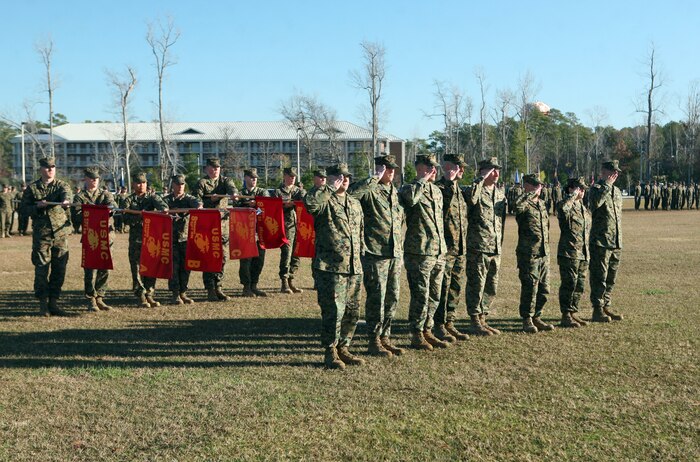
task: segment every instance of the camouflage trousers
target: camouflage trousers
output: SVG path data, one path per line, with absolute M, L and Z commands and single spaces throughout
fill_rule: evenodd
M 593 308 L 602 308 L 610 305 L 612 291 L 614 287 L 619 266 L 621 253 L 621 249 L 609 249 L 597 246 L 591 246 L 590 275 L 590 286 L 591 292 L 590 297 L 591 303 Z
M 259 254 L 258 257 L 243 259 L 240 260 L 239 272 L 239 276 L 241 284 L 246 285 L 258 284 L 260 276 L 264 266 L 265 260 L 265 249 L 261 248 L 258 242 L 258 250 Z
M 395 258 L 378 256 L 366 254 L 362 257 L 363 279 L 366 292 L 365 315 L 368 333 L 371 339 L 377 336 L 388 337 L 391 333 L 391 327 L 398 305 L 400 293 L 400 278 L 403 264 L 400 257 Z
M 29 223 L 29 217 L 26 213 L 22 213 L 18 212 L 18 232 L 23 235 L 27 233 L 27 231 Z
M 435 314 L 435 322 L 438 324 L 450 323 L 456 321 L 456 312 L 460 297 L 464 288 L 466 275 L 465 273 L 466 261 L 466 255 L 452 255 L 448 254 L 445 259 L 445 264 L 444 275 L 441 292 L 440 301 Z
M 69 258 L 69 250 L 66 236 L 58 237 L 54 237 L 51 230 L 35 229 L 33 233 L 33 240 L 31 260 L 35 267 L 34 288 L 35 296 L 38 298 L 60 297 L 66 273 L 66 269 Z
M 444 256 L 431 256 L 404 254 L 404 261 L 410 293 L 409 315 L 408 320 L 410 328 L 414 331 L 422 331 L 431 329 L 434 325 L 434 315 L 437 309 L 440 299 L 445 262 Z
M 279 277 L 282 279 L 293 279 L 300 265 L 300 258 L 292 256 L 296 247 L 296 225 L 293 226 L 285 226 L 285 233 L 289 243 L 282 246 L 279 267 Z
M 494 297 L 496 296 L 498 285 L 498 281 L 501 258 L 501 254 L 488 254 L 476 251 L 468 251 L 467 256 L 467 269 L 466 302 L 468 315 L 473 316 L 482 314 L 487 315 Z
M 517 262 L 521 287 L 519 313 L 522 318 L 533 317 L 540 317 L 544 306 L 548 299 L 549 291 L 549 275 L 550 261 L 549 256 L 537 257 L 534 258 L 529 255 L 523 256 L 517 254 Z
M 228 243 L 229 245 L 229 218 L 222 218 L 221 224 L 222 252 L 222 268 L 220 272 L 203 272 L 202 275 L 203 284 L 206 289 L 220 287 L 222 286 L 225 273 L 225 267 L 229 252 Z
M 183 241 L 181 242 L 175 242 L 173 245 L 173 272 L 172 276 L 168 281 L 168 289 L 172 292 L 183 293 L 187 291 L 191 272 L 185 268 L 185 261 L 187 242 Z
M 12 225 L 12 217 L 13 211 L 0 210 L 0 237 L 10 236 Z
M 323 347 L 342 346 L 349 346 L 354 335 L 360 312 L 360 296 L 362 275 L 352 275 L 335 273 L 318 270 L 316 274 L 317 292 L 318 303 L 321 309 L 322 323 L 321 342 Z
M 85 294 L 88 298 L 99 297 L 104 297 L 107 287 L 109 270 L 104 270 L 84 269 L 84 288 Z
M 155 289 L 156 278 L 141 276 L 139 272 L 142 241 L 141 228 L 131 229 L 129 237 L 129 250 L 128 248 L 130 268 L 132 280 L 132 289 L 135 295 L 139 296 L 146 293 L 153 293 Z
M 635 210 L 639 210 L 641 201 L 641 197 L 635 197 L 634 200 L 634 204 Z
M 575 259 L 559 256 L 557 259 L 558 263 L 561 283 L 559 291 L 559 299 L 560 309 L 563 314 L 569 312 L 574 313 L 578 312 L 579 303 L 584 290 L 586 275 L 589 265 L 588 261 Z

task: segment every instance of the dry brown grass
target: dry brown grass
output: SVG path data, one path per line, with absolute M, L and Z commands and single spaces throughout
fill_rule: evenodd
M 471 340 L 449 350 L 426 354 L 414 353 L 392 361 L 369 359 L 368 366 L 335 373 L 320 369 L 319 312 L 312 290 L 293 296 L 278 295 L 277 251 L 269 251 L 263 285 L 272 295 L 266 299 L 236 299 L 230 304 L 199 303 L 193 307 L 131 308 L 124 236 L 118 236 L 116 251 L 117 269 L 111 276 L 116 311 L 67 319 L 39 319 L 31 293 L 33 270 L 29 260 L 30 238 L 0 239 L 0 460 L 349 460 L 696 460 L 700 459 L 698 380 L 700 212 L 629 212 L 624 215 L 624 249 L 620 277 L 614 293 L 615 307 L 627 316 L 624 322 L 530 336 L 518 333 L 517 304 L 519 289 L 514 259 L 515 221 L 508 218 L 500 293 L 495 303 L 494 324 L 508 332 L 497 338 Z M 74 235 L 65 301 L 72 310 L 84 309 L 78 240 Z M 408 290 L 404 290 L 396 331 L 399 342 L 405 344 Z M 555 297 L 559 277 L 553 260 L 553 294 L 544 316 L 553 320 L 559 315 Z M 240 294 L 236 263 L 228 264 L 226 286 Z M 304 288 L 311 288 L 309 264 L 304 262 L 299 280 Z M 354 349 L 362 352 L 368 344 L 360 325 Z M 200 276 L 193 274 L 195 298 L 204 299 Z M 552 249 L 559 238 L 556 222 L 552 219 Z M 166 300 L 165 281 L 158 282 L 161 301 Z

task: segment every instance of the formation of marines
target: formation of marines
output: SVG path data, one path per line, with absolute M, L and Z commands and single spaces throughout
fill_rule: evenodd
M 640 210 L 642 203 L 642 199 L 644 202 L 644 210 L 683 210 L 700 209 L 700 184 L 691 181 L 687 183 L 679 182 L 668 182 L 654 178 L 650 183 L 643 184 L 638 181 L 636 182 L 633 190 L 635 210 Z
M 360 297 L 362 284 L 367 294 L 365 308 L 370 355 L 388 358 L 406 353 L 392 342 L 392 323 L 399 303 L 401 271 L 405 265 L 410 294 L 408 321 L 411 332 L 410 348 L 421 351 L 444 348 L 473 336 L 497 336 L 501 332 L 487 322 L 490 309 L 497 292 L 506 216 L 512 209 L 518 226 L 517 265 L 521 288 L 519 311 L 523 332 L 533 333 L 555 329 L 541 319 L 550 291 L 549 203 L 557 199 L 553 209 L 562 231 L 556 254 L 561 278 L 559 301 L 562 327 L 573 328 L 588 325 L 577 313 L 589 271 L 593 323 L 622 320 L 623 316 L 613 311 L 611 297 L 620 263 L 622 193 L 614 184 L 621 170 L 616 160 L 602 162 L 600 180 L 589 189 L 584 178 L 570 178 L 564 189 L 548 195 L 537 174 L 523 175 L 521 193 L 515 197 L 498 185 L 501 167 L 495 157 L 480 161 L 476 179 L 468 186 L 459 186 L 466 164 L 460 155 L 446 155 L 440 166 L 433 155 L 416 156 L 417 179 L 399 188 L 393 183 L 398 165 L 392 155 L 376 157 L 374 175 L 351 184 L 351 174 L 344 163 L 315 171 L 314 186 L 307 192 L 296 181 L 296 171 L 285 168 L 283 184 L 273 193 L 287 204 L 300 199 L 314 219 L 316 255 L 311 264 L 322 318 L 321 342 L 325 349 L 324 365 L 333 370 L 363 364 L 365 360 L 349 351 L 360 315 Z M 97 168 L 85 168 L 84 187 L 74 196 L 68 184 L 56 178 L 55 159 L 40 159 L 40 179 L 30 184 L 22 195 L 20 209 L 33 219 L 32 261 L 35 266 L 34 290 L 43 316 L 64 316 L 69 314 L 58 306 L 68 259 L 67 237 L 72 230 L 67 210 L 71 205 L 79 216 L 81 204 L 98 204 L 121 210 L 120 223 L 129 230 L 129 257 L 134 295 L 140 307 L 155 307 L 161 304 L 154 299 L 155 279 L 138 274 L 142 232 L 142 211 L 173 211 L 174 271 L 168 283 L 172 304 L 194 304 L 188 294 L 189 274 L 184 265 L 187 231 L 188 209 L 209 208 L 220 209 L 222 226 L 228 227 L 228 206 L 254 207 L 254 198 L 269 193 L 258 186 L 256 169 L 245 169 L 242 191 L 222 173 L 219 159 L 209 159 L 192 195 L 187 193 L 184 174 L 171 177 L 169 193 L 164 198 L 150 192 L 145 172 L 134 173 L 132 194 L 117 198 L 101 187 Z M 282 248 L 279 272 L 282 293 L 300 292 L 293 281 L 299 264 L 294 254 L 296 218 L 294 208 L 287 205 L 284 219 L 290 248 Z M 90 312 L 111 309 L 104 299 L 109 271 L 85 269 L 85 294 Z M 239 275 L 245 297 L 263 297 L 268 295 L 257 287 L 266 252 L 259 244 L 260 256 L 241 261 Z M 202 273 L 208 301 L 229 301 L 222 287 L 224 268 L 218 273 Z M 464 333 L 456 328 L 458 302 L 464 289 L 470 324 Z M 441 165 L 442 177 L 436 178 Z M 229 237 L 225 228 L 221 237 Z

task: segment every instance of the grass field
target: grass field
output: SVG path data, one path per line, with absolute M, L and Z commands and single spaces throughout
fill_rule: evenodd
M 112 273 L 110 298 L 117 310 L 71 318 L 40 318 L 32 295 L 33 269 L 29 259 L 31 238 L 0 239 L 0 461 L 293 460 L 700 460 L 700 377 L 698 373 L 700 321 L 700 212 L 625 212 L 624 217 L 624 250 L 613 306 L 627 317 L 619 323 L 530 335 L 518 333 L 517 305 L 519 289 L 514 255 L 516 232 L 515 220 L 508 218 L 500 287 L 491 323 L 507 332 L 503 336 L 470 340 L 446 351 L 408 354 L 392 361 L 369 358 L 367 366 L 330 372 L 321 368 L 320 313 L 312 287 L 309 262 L 304 260 L 298 281 L 306 291 L 298 295 L 280 295 L 277 274 L 279 251 L 269 251 L 261 285 L 271 293 L 265 300 L 236 298 L 230 303 L 205 303 L 200 274 L 193 272 L 192 285 L 197 304 L 191 307 L 131 308 L 125 234 L 118 236 L 115 252 L 117 269 Z M 84 310 L 78 236 L 72 236 L 70 265 L 63 302 L 70 310 Z M 408 291 L 404 285 L 396 332 L 399 345 L 408 343 L 407 317 Z M 558 316 L 558 272 L 553 258 L 552 296 L 543 316 L 553 322 Z M 225 288 L 240 295 L 237 262 L 228 263 Z M 367 346 L 364 326 L 360 324 L 353 350 L 364 353 Z M 166 281 L 158 281 L 158 300 L 167 301 Z M 558 225 L 552 218 L 552 249 L 557 249 Z M 591 315 L 586 289 L 584 317 Z M 462 309 L 460 326 L 465 326 L 466 311 Z

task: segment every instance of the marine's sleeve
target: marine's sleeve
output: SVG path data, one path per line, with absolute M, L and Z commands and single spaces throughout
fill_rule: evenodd
M 375 177 L 368 177 L 368 178 L 358 181 L 352 184 L 349 189 L 348 192 L 351 196 L 360 201 L 368 195 L 375 191 L 377 189 L 378 181 Z
M 319 188 L 314 187 L 305 195 L 304 202 L 307 210 L 311 215 L 315 217 L 321 214 L 327 207 L 332 192 L 327 185 Z
M 404 185 L 399 192 L 399 197 L 401 202 L 404 207 L 409 208 L 415 206 L 421 199 L 429 183 L 424 179 L 419 179 L 414 182 Z
M 603 205 L 605 201 L 606 196 L 612 194 L 612 186 L 605 182 L 602 181 L 595 184 L 590 188 L 589 201 L 589 206 L 591 210 L 597 209 Z
M 519 214 L 525 212 L 530 209 L 533 205 L 531 201 L 535 196 L 535 192 L 530 192 L 521 195 L 515 202 L 515 210 L 516 214 Z

